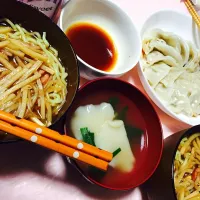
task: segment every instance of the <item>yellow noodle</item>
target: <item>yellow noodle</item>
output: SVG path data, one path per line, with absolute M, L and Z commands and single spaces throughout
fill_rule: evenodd
M 15 69 L 13 65 L 9 62 L 0 54 L 0 64 L 1 62 L 4 66 L 6 68 L 10 70 L 14 70 Z
M 0 27 L 0 49 L 1 47 L 0 56 L 0 108 L 17 116 L 23 117 L 45 126 L 51 125 L 52 121 L 52 116 L 57 114 L 59 110 L 62 106 L 66 99 L 67 91 L 67 84 L 66 80 L 67 74 L 58 57 L 58 51 L 51 46 L 47 40 L 45 31 L 42 36 L 37 32 L 30 32 L 19 25 L 12 23 L 10 20 L 6 19 L 5 20 L 9 27 Z M 49 76 L 47 81 L 43 82 L 43 81 L 47 75 Z M 43 70 L 41 74 L 37 73 L 41 70 Z M 24 88 L 28 88 L 25 91 Z
M 5 49 L 12 53 L 13 54 L 21 58 L 22 58 L 26 55 L 24 53 L 18 50 L 14 50 L 10 48 L 6 47 Z
M 32 76 L 26 80 L 14 86 L 8 90 L 1 96 L 0 97 L 1 102 L 5 97 L 6 99 L 6 96 L 16 91 L 26 85 L 30 83 L 35 80 L 36 80 L 40 77 L 42 76 L 40 74 L 36 74 Z
M 45 119 L 45 105 L 44 92 L 42 84 L 39 78 L 37 81 L 37 83 L 39 90 L 40 101 L 40 105 L 41 111 L 40 109 L 41 118 L 44 119 Z
M 0 48 L 6 47 L 10 42 L 7 40 L 5 41 L 0 42 Z
M 27 97 L 28 93 L 28 89 L 26 86 L 23 90 L 22 95 L 22 102 L 20 111 L 18 116 L 21 118 L 25 117 L 24 116 L 27 104 L 27 99 L 28 101 Z
M 50 68 L 44 65 L 43 66 L 42 64 L 41 69 L 47 72 L 52 75 L 56 74 L 55 73 L 54 70 L 53 70 Z
M 23 74 L 27 72 L 25 71 L 29 71 L 27 70 L 29 69 L 25 68 L 24 69 L 20 71 L 13 76 L 12 77 L 12 78 L 6 81 L 2 87 L 0 87 L 0 93 L 2 93 L 8 88 L 16 81 L 21 77 L 22 77 Z
M 30 77 L 33 73 L 37 71 L 37 70 L 42 64 L 42 62 L 40 61 L 36 61 L 34 65 L 30 64 L 29 65 L 25 67 L 26 70 L 26 68 L 30 69 L 26 71 L 23 75 L 15 84 L 17 84 L 25 80 Z
M 12 79 L 13 76 L 17 73 L 21 71 L 22 69 L 23 68 L 19 67 L 15 69 L 11 72 L 11 73 L 5 76 L 4 78 L 0 80 L 0 86 L 4 84 L 9 80 Z
M 0 32 L 1 34 L 11 32 L 12 30 L 12 28 L 10 27 L 0 27 Z
M 186 141 L 186 142 L 183 147 L 182 147 L 180 151 L 182 155 L 183 154 L 184 154 L 186 148 L 190 145 L 191 141 L 192 141 L 196 138 L 200 136 L 200 133 L 197 133 L 193 135 L 187 140 L 189 141 Z
M 39 60 L 47 62 L 45 61 L 47 61 L 47 57 L 44 56 L 36 52 L 35 52 L 32 50 L 22 45 L 19 41 L 14 39 L 10 39 L 11 42 L 15 45 L 23 52 L 31 57 L 35 59 L 39 59 Z
M 7 60 L 9 60 L 7 54 L 4 54 L 4 52 L 2 53 L 0 52 L 1 57 Z

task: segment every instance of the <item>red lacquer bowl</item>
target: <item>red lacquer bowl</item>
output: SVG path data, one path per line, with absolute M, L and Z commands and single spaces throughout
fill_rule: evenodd
M 125 123 L 142 131 L 141 135 L 131 129 L 131 132 L 127 132 L 130 144 L 136 160 L 135 166 L 131 173 L 119 173 L 111 168 L 107 172 L 100 176 L 97 176 L 98 172 L 89 173 L 85 165 L 76 161 L 70 160 L 70 161 L 86 179 L 92 183 L 108 189 L 117 190 L 128 190 L 139 186 L 149 179 L 156 169 L 160 161 L 163 148 L 163 139 L 161 123 L 157 114 L 150 102 L 143 93 L 134 86 L 118 79 L 110 78 L 101 78 L 87 83 L 81 87 L 77 95 L 73 104 L 68 112 L 65 127 L 65 133 L 73 137 L 70 127 L 70 120 L 75 110 L 80 106 L 91 104 L 99 104 L 103 102 L 107 102 L 111 98 L 118 98 L 120 102 L 118 110 L 127 105 L 128 109 Z

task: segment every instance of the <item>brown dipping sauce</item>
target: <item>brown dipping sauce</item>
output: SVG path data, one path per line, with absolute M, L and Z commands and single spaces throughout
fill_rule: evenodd
M 117 52 L 114 43 L 108 33 L 106 32 L 101 28 L 96 25 L 88 23 L 77 23 L 68 28 L 66 32 L 66 34 L 72 44 L 73 47 L 78 56 L 84 61 L 88 64 L 97 69 L 102 70 L 108 72 L 112 70 L 113 69 L 117 59 Z

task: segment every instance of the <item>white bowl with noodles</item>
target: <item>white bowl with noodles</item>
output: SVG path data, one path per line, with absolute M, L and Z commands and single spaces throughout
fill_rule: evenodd
M 67 3 L 63 8 L 61 12 L 60 19 L 58 23 L 59 27 L 65 32 L 74 25 L 78 23 L 86 23 L 98 27 L 102 30 L 112 39 L 114 46 L 116 50 L 116 60 L 112 66 L 112 69 L 108 70 L 104 70 L 101 68 L 97 68 L 93 65 L 88 63 L 78 55 L 77 56 L 79 62 L 80 68 L 80 73 L 82 77 L 90 80 L 93 79 L 106 76 L 117 77 L 121 76 L 135 67 L 139 60 L 141 51 L 141 42 L 139 34 L 134 23 L 125 11 L 124 11 L 112 0 L 72 0 Z M 106 51 L 109 52 L 110 57 L 112 57 L 114 53 L 112 53 L 107 47 Z M 92 52 L 96 52 L 94 47 Z M 94 55 L 97 56 L 97 53 Z
M 141 32 L 141 36 L 142 38 L 145 32 L 155 28 L 158 28 L 168 32 L 172 32 L 177 35 L 183 38 L 183 39 L 191 41 L 198 49 L 200 46 L 200 36 L 198 30 L 198 29 L 192 20 L 191 16 L 189 15 L 183 14 L 183 13 L 171 10 L 164 10 L 157 12 L 148 17 L 142 27 Z M 163 111 L 170 116 L 178 120 L 190 125 L 196 125 L 200 124 L 200 116 L 194 117 L 190 117 L 183 114 L 177 114 L 171 111 L 167 106 L 159 97 L 149 83 L 143 72 L 142 60 L 140 60 L 138 67 L 138 73 L 143 86 L 145 90 L 154 103 Z

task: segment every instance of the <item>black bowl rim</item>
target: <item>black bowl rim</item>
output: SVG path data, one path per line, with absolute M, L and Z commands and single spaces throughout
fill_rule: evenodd
M 57 30 L 61 32 L 67 38 L 65 39 L 69 41 L 68 42 L 74 56 L 77 68 L 78 74 L 77 81 L 77 85 L 75 89 L 75 93 L 73 97 L 70 105 L 67 110 L 63 114 L 61 117 L 56 119 L 53 124 L 48 127 L 49 128 L 50 128 L 56 123 L 60 120 L 60 118 L 67 113 L 67 112 L 70 108 L 73 103 L 79 88 L 80 82 L 80 70 L 78 62 L 77 55 L 74 50 L 70 41 L 68 38 L 58 26 L 47 16 L 43 13 L 39 11 L 35 8 L 22 2 L 14 0 L 10 0 L 10 3 L 14 3 L 18 5 L 19 6 L 24 7 L 26 9 L 32 10 L 36 13 L 50 22 L 51 22 L 52 25 L 57 27 Z M 0 139 L 0 144 L 6 144 L 18 142 L 22 140 L 22 139 L 18 138 L 20 139 L 14 139 L 2 141 Z
M 153 174 L 156 170 L 159 164 L 162 157 L 163 150 L 164 146 L 163 132 L 162 125 L 161 121 L 157 112 L 153 106 L 152 102 L 146 97 L 145 93 L 138 88 L 134 85 L 126 81 L 122 80 L 118 78 L 108 77 L 101 77 L 87 82 L 84 84 L 79 88 L 78 92 L 83 89 L 88 85 L 94 83 L 92 82 L 108 80 L 113 81 L 119 81 L 121 82 L 129 85 L 140 92 L 143 96 L 150 104 L 157 118 L 158 122 L 158 123 L 160 126 L 162 140 L 161 141 L 162 144 L 161 145 L 160 155 L 156 165 L 154 169 L 144 181 L 136 185 L 138 186 L 134 187 L 128 187 L 120 188 L 108 187 L 97 182 L 96 182 L 85 175 L 81 168 L 77 165 L 76 161 L 70 158 L 66 157 L 64 158 L 67 159 L 69 161 L 70 159 L 70 164 L 75 167 L 76 170 L 89 182 L 101 188 L 114 191 L 128 191 L 140 186 L 146 182 Z M 66 123 L 64 123 L 64 131 L 66 135 L 67 126 L 66 128 Z
M 174 161 L 178 147 L 183 138 L 190 136 L 191 136 L 191 135 L 196 133 L 195 129 L 199 129 L 200 131 L 200 125 L 195 125 L 197 126 L 194 126 L 184 131 L 178 141 L 174 150 L 174 152 L 172 158 L 172 165 L 170 166 L 172 166 L 171 170 L 172 168 L 171 178 L 172 182 L 172 186 L 175 199 L 177 199 L 175 187 L 174 178 Z

